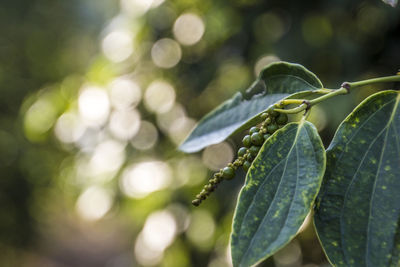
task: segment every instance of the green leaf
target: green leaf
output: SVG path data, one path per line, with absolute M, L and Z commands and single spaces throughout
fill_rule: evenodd
M 248 124 L 256 121 L 259 114 L 265 110 L 271 105 L 291 94 L 302 91 L 313 90 L 322 88 L 322 84 L 316 76 L 300 65 L 283 62 L 279 62 L 268 65 L 261 73 L 259 77 L 255 83 L 244 93 L 239 92 L 216 108 L 202 119 L 179 148 L 182 151 L 190 153 L 198 151 L 207 146 L 221 142 L 231 135 L 244 129 Z
M 392 6 L 392 7 L 396 7 L 398 1 L 396 0 L 382 0 L 383 2 Z
M 342 123 L 338 129 L 330 146 L 327 151 L 327 168 L 320 194 L 318 198 L 314 220 L 319 237 L 330 261 L 336 266 L 400 266 L 400 129 L 400 94 L 395 91 L 384 91 L 371 96 L 361 103 Z
M 233 231 L 231 237 L 231 247 L 233 266 L 249 266 L 257 263 L 269 257 L 286 244 L 295 236 L 310 210 L 319 190 L 325 167 L 325 150 L 316 129 L 310 122 L 297 123 L 290 123 L 270 137 L 264 144 L 247 175 L 245 184 L 240 193 L 233 221 Z

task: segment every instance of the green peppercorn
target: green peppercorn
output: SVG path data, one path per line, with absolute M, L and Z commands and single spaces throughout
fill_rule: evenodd
M 267 115 L 269 114 L 265 112 L 261 114 L 260 117 L 263 121 L 264 120 L 267 119 L 269 115 Z
M 264 134 L 263 136 L 266 141 L 271 135 L 269 134 Z
M 276 118 L 276 122 L 281 125 L 283 125 L 287 123 L 288 121 L 288 116 L 286 114 L 282 113 Z
M 206 186 L 204 187 L 206 191 L 211 192 L 212 188 L 213 188 L 211 184 L 206 184 L 208 185 L 204 185 Z
M 223 170 L 223 178 L 229 180 L 233 178 L 234 178 L 235 174 L 235 172 L 233 168 L 229 167 L 225 167 Z
M 262 126 L 260 129 L 259 133 L 262 134 L 266 133 L 266 129 L 265 126 Z
M 269 110 L 269 115 L 270 113 L 271 117 L 277 117 L 280 113 L 276 111 L 272 110 Z
M 257 132 L 251 135 L 251 140 L 252 144 L 256 145 L 260 145 L 263 144 L 264 140 L 263 135 Z
M 238 157 L 240 157 L 244 156 L 245 152 L 246 154 L 247 148 L 243 147 L 242 147 L 240 148 L 239 149 L 237 155 L 238 153 Z
M 236 167 L 238 167 L 242 165 L 242 162 L 240 161 L 235 161 L 233 165 Z
M 259 146 L 251 146 L 249 150 L 250 154 L 254 157 L 256 157 L 261 147 Z
M 272 134 L 278 129 L 278 125 L 276 124 L 271 124 L 267 126 L 267 129 L 268 133 Z
M 250 147 L 251 145 L 251 139 L 250 135 L 247 135 L 243 138 L 242 142 L 245 147 Z
M 259 132 L 260 129 L 257 127 L 251 127 L 249 131 L 249 134 L 252 135 L 254 133 Z
M 251 165 L 251 162 L 247 161 L 245 161 L 243 165 L 243 169 L 247 172 Z
M 246 160 L 251 162 L 255 159 L 254 158 L 249 152 L 246 157 Z
M 192 204 L 195 206 L 199 206 L 201 202 L 201 200 L 200 199 L 196 199 L 192 201 Z
M 268 117 L 265 121 L 265 125 L 266 123 L 267 125 L 271 123 L 272 122 L 271 118 Z

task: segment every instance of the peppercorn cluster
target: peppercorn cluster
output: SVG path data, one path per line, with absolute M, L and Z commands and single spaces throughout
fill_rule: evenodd
M 260 117 L 263 121 L 257 126 L 251 127 L 247 135 L 244 136 L 242 142 L 244 146 L 239 148 L 237 153 L 238 157 L 233 163 L 229 163 L 227 167 L 221 169 L 216 173 L 213 176 L 192 202 L 193 206 L 198 206 L 204 200 L 217 188 L 218 184 L 224 180 L 232 180 L 235 176 L 235 172 L 241 165 L 246 172 L 247 172 L 264 142 L 277 130 L 282 127 L 288 122 L 287 114 L 279 113 L 273 110 L 270 110 L 261 114 Z

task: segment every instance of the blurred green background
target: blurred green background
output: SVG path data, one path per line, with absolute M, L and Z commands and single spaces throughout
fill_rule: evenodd
M 230 266 L 228 246 L 232 217 L 238 191 L 243 183 L 244 175 L 229 183 L 224 183 L 200 208 L 193 208 L 190 202 L 213 172 L 232 160 L 240 139 L 233 139 L 192 155 L 186 155 L 177 151 L 177 146 L 201 117 L 235 92 L 249 86 L 264 65 L 279 60 L 300 63 L 318 75 L 328 88 L 338 88 L 342 82 L 393 74 L 400 68 L 400 8 L 392 8 L 378 0 L 360 1 L 342 1 L 182 0 L 68 0 L 3 0 L 0 8 L 0 266 L 97 266 L 114 267 L 137 266 Z M 261 266 L 328 266 L 308 218 L 297 239 Z M 337 126 L 355 104 L 380 87 L 366 88 L 315 107 L 310 119 L 315 122 L 327 146 Z

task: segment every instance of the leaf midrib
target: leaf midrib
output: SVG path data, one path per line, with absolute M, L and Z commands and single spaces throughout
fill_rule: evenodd
M 370 223 L 371 221 L 370 216 L 372 212 L 372 206 L 376 188 L 377 181 L 379 178 L 378 174 L 382 164 L 384 153 L 385 155 L 385 150 L 387 143 L 388 134 L 390 130 L 390 126 L 392 122 L 394 122 L 393 118 L 397 111 L 398 106 L 400 97 L 400 95 L 398 95 L 395 102 L 393 111 L 385 127 L 386 128 L 386 132 L 384 140 L 384 145 L 383 145 L 378 167 L 375 176 L 373 188 L 370 202 L 369 206 L 369 212 L 367 228 L 366 249 L 365 259 L 366 261 L 367 266 L 369 266 L 368 255 L 369 255 L 370 245 L 369 239 L 370 235 Z
M 243 229 L 243 222 L 247 217 L 251 209 L 255 202 L 254 200 L 260 191 L 260 189 L 264 184 L 273 172 L 286 158 L 283 158 L 282 160 L 278 162 L 274 168 L 272 169 L 268 175 L 257 189 L 256 193 L 253 196 L 250 204 L 244 216 L 243 215 L 243 220 L 241 221 L 240 228 L 238 235 L 239 237 L 242 233 Z M 288 131 L 284 134 L 287 135 L 291 133 L 291 132 L 295 130 L 296 129 L 292 129 Z M 268 154 L 265 156 L 267 157 L 271 152 L 269 151 L 273 151 L 273 149 L 269 149 Z M 276 146 L 279 144 L 275 143 L 272 145 Z M 281 182 L 280 182 L 277 189 L 279 189 Z M 275 196 L 278 190 L 276 190 L 275 192 L 274 199 L 275 197 Z
M 346 200 L 351 186 L 354 182 L 355 177 L 364 161 L 367 154 L 371 147 L 376 141 L 377 139 L 383 132 L 386 129 L 387 125 L 386 125 L 377 136 L 373 140 L 366 151 L 363 157 L 346 190 L 343 200 L 343 202 L 339 219 L 340 224 L 341 250 L 344 257 L 344 260 L 347 264 L 348 260 L 347 254 L 344 248 L 345 243 L 343 239 L 344 238 L 343 231 L 343 213 Z M 345 147 L 356 137 L 359 131 L 363 128 L 366 123 L 370 120 L 380 111 L 385 107 L 394 101 L 395 100 L 391 100 L 382 106 L 377 110 L 371 114 L 365 122 L 361 125 L 347 142 L 345 142 Z M 338 163 L 341 159 L 345 153 L 342 151 L 336 163 Z M 391 120 L 389 118 L 388 124 Z
M 249 245 L 248 245 L 246 250 L 242 257 L 242 259 L 246 258 L 247 255 L 250 247 L 251 247 L 260 229 L 260 227 L 269 213 L 271 208 L 276 200 L 275 196 L 279 191 L 280 188 L 282 184 L 283 177 L 287 170 L 286 166 L 287 166 L 289 156 L 292 152 L 292 151 L 296 146 L 299 133 L 304 124 L 303 120 L 301 123 L 297 125 L 297 130 L 296 135 L 293 141 L 293 143 L 286 157 L 279 162 L 274 168 L 278 166 L 281 162 L 285 160 L 285 165 L 284 170 L 281 176 L 281 178 L 274 196 L 273 201 L 269 207 L 261 222 L 258 224 L 257 229 L 254 234 L 250 241 Z M 272 173 L 272 170 L 269 175 L 265 178 L 262 184 L 263 184 Z M 280 231 L 277 236 L 279 236 L 279 234 L 282 230 L 285 225 L 286 227 L 286 222 L 280 229 Z M 290 208 L 293 202 L 291 200 L 291 204 L 286 215 L 290 212 Z M 296 186 L 295 190 L 297 189 L 298 179 L 296 179 Z M 260 185 L 257 190 L 256 195 L 259 191 L 261 187 Z M 254 197 L 252 201 L 251 206 L 254 202 Z M 298 166 L 298 157 L 296 160 Z M 241 227 L 241 229 L 243 225 L 242 223 Z M 275 239 L 274 243 L 277 240 Z M 265 257 L 269 255 L 265 255 Z M 296 191 L 293 192 L 296 193 Z M 248 213 L 247 211 L 246 214 Z

